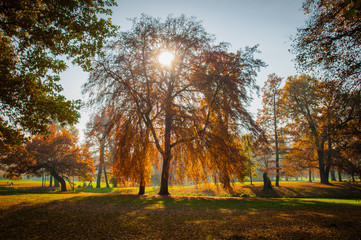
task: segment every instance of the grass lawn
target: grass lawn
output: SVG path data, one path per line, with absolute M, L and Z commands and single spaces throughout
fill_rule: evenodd
M 272 194 L 283 194 L 289 191 L 309 196 L 309 198 L 277 198 L 268 196 L 264 198 L 257 196 L 258 186 L 238 185 L 238 193 L 251 189 L 255 197 L 182 196 L 174 195 L 167 197 L 152 195 L 139 196 L 128 194 L 137 189 L 108 189 L 100 193 L 83 191 L 62 193 L 56 192 L 46 193 L 26 191 L 26 187 L 22 187 L 14 183 L 14 188 L 0 186 L 0 239 L 361 239 L 361 233 L 359 227 L 361 223 L 361 203 L 359 199 L 360 184 L 349 184 L 345 183 L 331 186 L 320 186 L 316 183 L 312 184 L 304 183 L 285 185 Z M 321 193 L 312 191 L 320 191 L 328 196 L 335 194 L 338 199 L 330 198 L 311 198 Z M 184 195 L 190 194 L 195 189 L 183 187 Z M 172 192 L 181 193 L 182 187 L 173 187 Z M 156 192 L 158 188 L 150 188 L 148 192 Z M 347 192 L 342 195 L 344 199 L 339 198 L 340 192 Z

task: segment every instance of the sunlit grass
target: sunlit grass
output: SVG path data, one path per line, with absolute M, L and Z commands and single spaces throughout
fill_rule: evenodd
M 184 207 L 198 209 L 223 209 L 222 211 L 246 209 L 254 210 L 265 209 L 274 209 L 283 208 L 281 209 L 294 208 L 306 209 L 313 208 L 333 208 L 357 206 L 361 208 L 361 203 L 359 200 L 345 199 L 325 199 L 321 198 L 307 199 L 260 199 L 224 198 L 191 198 L 175 196 L 171 197 L 143 196 L 134 196 L 114 194 L 94 193 L 86 193 L 68 193 L 64 194 L 60 193 L 30 194 L 17 194 L 0 196 L 0 208 L 5 209 L 16 206 L 21 206 L 43 204 L 55 201 L 66 201 L 71 200 L 75 202 L 102 202 L 102 204 L 113 203 L 121 204 L 142 205 L 147 209 L 162 209 L 168 207 Z
M 64 234 L 62 227 L 66 227 L 68 235 L 63 235 L 65 239 L 83 237 L 88 239 L 103 238 L 104 232 L 112 233 L 106 237 L 117 236 L 124 236 L 128 239 L 150 239 L 147 237 L 156 235 L 158 239 L 176 239 L 174 231 L 182 238 L 189 239 L 204 239 L 205 234 L 210 234 L 210 239 L 228 239 L 246 226 L 247 231 L 241 230 L 249 237 L 269 239 L 268 232 L 261 233 L 271 227 L 279 235 L 292 228 L 294 232 L 298 234 L 300 229 L 315 232 L 315 225 L 320 235 L 319 239 L 328 239 L 333 233 L 328 234 L 328 226 L 344 226 L 345 213 L 358 220 L 361 209 L 361 203 L 358 199 L 310 198 L 274 198 L 214 196 L 209 196 L 205 194 L 218 189 L 214 184 L 193 186 L 174 186 L 170 187 L 171 196 L 158 196 L 159 187 L 146 187 L 146 195 L 138 196 L 138 187 L 110 188 L 81 188 L 66 192 L 32 193 L 20 188 L 24 186 L 39 183 L 29 182 L 24 185 L 18 184 L 19 188 L 0 186 L 0 230 L 13 229 L 8 238 L 13 239 L 18 232 L 23 232 L 25 225 L 28 232 L 23 236 L 38 236 L 43 239 L 59 238 L 59 234 Z M 292 190 L 299 191 L 297 187 L 314 186 L 318 188 L 318 184 L 307 185 L 300 183 L 299 185 L 291 184 L 282 187 L 286 189 L 294 186 Z M 236 184 L 234 188 L 238 190 L 252 187 L 246 184 Z M 89 233 L 89 229 L 94 230 L 94 225 L 98 234 L 96 238 L 93 233 Z M 339 186 L 328 186 L 331 190 Z M 286 236 L 285 239 L 294 239 Z M 344 231 L 349 234 L 349 229 Z M 165 231 L 168 235 L 164 236 Z
M 203 197 L 207 196 L 214 197 L 241 197 L 246 198 L 261 197 L 284 198 L 328 198 L 351 199 L 361 199 L 361 186 L 358 184 L 342 183 L 334 182 L 330 185 L 324 185 L 326 184 L 304 182 L 298 181 L 300 182 L 280 182 L 280 187 L 276 187 L 274 186 L 272 191 L 262 191 L 263 183 L 257 182 L 252 185 L 248 182 L 242 183 L 236 183 L 232 185 L 234 192 L 233 194 L 228 193 L 222 188 L 213 183 L 209 183 L 194 185 L 174 185 L 169 187 L 169 191 L 172 196 L 188 196 Z M 83 188 L 83 182 L 75 182 L 75 188 L 73 189 L 69 185 L 67 186 L 68 192 L 83 193 L 98 193 L 134 195 L 138 194 L 139 188 L 137 187 L 127 187 L 121 186 L 117 188 L 106 188 L 105 183 L 101 183 L 101 188 L 95 188 L 96 184 L 93 182 L 93 188 Z M 9 186 L 10 181 L 4 180 L 0 180 L 0 194 L 6 194 L 6 192 L 16 192 L 20 193 L 24 191 L 26 192 L 32 188 L 31 192 L 41 192 L 54 191 L 54 189 L 44 188 L 41 187 L 41 181 L 28 180 L 12 181 L 15 185 Z M 145 193 L 148 195 L 157 195 L 159 191 L 159 186 L 150 186 L 145 188 Z M 60 191 L 60 189 L 55 191 Z
M 300 233 L 300 229 L 314 233 L 316 227 L 319 234 L 317 239 L 329 239 L 331 233 L 327 232 L 330 226 L 347 226 L 345 233 L 356 231 L 359 225 L 350 220 L 347 222 L 348 215 L 352 215 L 352 220 L 358 220 L 361 207 L 361 202 L 354 200 L 324 199 L 293 199 L 194 197 L 169 196 L 165 197 L 150 195 L 139 196 L 108 193 L 93 193 L 77 192 L 57 193 L 0 195 L 0 229 L 7 239 L 33 238 L 50 239 L 111 239 L 115 236 L 121 236 L 125 239 L 150 239 L 148 236 L 157 236 L 151 239 L 205 239 L 205 235 L 215 236 L 208 239 L 232 239 L 229 237 L 241 231 L 251 239 L 270 239 L 267 229 L 272 229 L 272 235 L 277 239 L 292 239 Z M 295 235 L 279 236 L 291 228 Z M 26 231 L 23 237 L 16 234 Z M 343 235 L 339 234 L 333 239 L 339 239 Z

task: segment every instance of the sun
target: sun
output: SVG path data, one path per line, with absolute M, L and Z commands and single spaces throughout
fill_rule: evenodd
M 165 66 L 169 67 L 172 63 L 174 59 L 174 54 L 167 50 L 163 50 L 163 52 L 162 50 L 158 56 L 158 60 L 161 65 Z

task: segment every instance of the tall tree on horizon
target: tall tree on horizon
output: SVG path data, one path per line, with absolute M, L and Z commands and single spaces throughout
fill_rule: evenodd
M 110 130 L 112 128 L 110 119 L 112 113 L 110 108 L 106 109 L 105 108 L 100 110 L 100 113 L 92 115 L 90 120 L 87 124 L 86 137 L 87 135 L 87 144 L 93 149 L 98 152 L 98 163 L 97 167 L 98 171 L 97 176 L 96 188 L 101 188 L 101 183 L 102 176 L 103 174 L 106 182 L 106 187 L 110 187 L 108 182 L 106 158 L 106 148 L 108 144 L 109 140 Z
M 282 111 L 279 100 L 282 80 L 283 79 L 274 73 L 269 75 L 262 89 L 263 96 L 262 101 L 263 108 L 259 111 L 257 120 L 260 125 L 265 132 L 267 138 L 269 143 L 274 145 L 272 149 L 274 153 L 275 159 L 276 179 L 275 186 L 279 186 L 280 172 L 280 151 L 279 147 L 280 145 L 281 111 Z

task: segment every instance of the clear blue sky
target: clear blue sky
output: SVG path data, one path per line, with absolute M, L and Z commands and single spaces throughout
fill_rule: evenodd
M 259 49 L 262 53 L 256 55 L 265 62 L 269 66 L 261 70 L 257 78 L 257 83 L 261 88 L 269 73 L 275 73 L 282 77 L 297 74 L 294 64 L 291 60 L 295 57 L 288 51 L 291 45 L 290 36 L 295 35 L 297 28 L 302 27 L 305 23 L 306 18 L 301 8 L 303 0 L 184 0 L 180 1 L 166 0 L 120 0 L 117 7 L 113 8 L 113 14 L 112 18 L 113 24 L 120 26 L 120 31 L 127 31 L 131 25 L 127 19 L 136 17 L 140 17 L 142 13 L 155 17 L 159 17 L 164 19 L 170 14 L 177 16 L 184 14 L 189 17 L 193 16 L 202 21 L 204 27 L 208 33 L 214 34 L 218 42 L 222 41 L 232 43 L 231 51 L 235 51 L 246 46 L 251 46 L 259 44 Z M 61 83 L 64 89 L 63 94 L 69 99 L 85 99 L 81 94 L 81 85 L 87 81 L 88 74 L 83 72 L 79 67 L 73 66 L 69 66 L 68 70 L 61 74 Z M 80 131 L 80 138 L 83 139 L 83 133 L 85 125 L 89 118 L 89 113 L 83 109 L 81 119 L 77 126 Z M 257 109 L 261 107 L 261 100 L 255 95 L 252 103 L 249 109 L 255 116 Z

